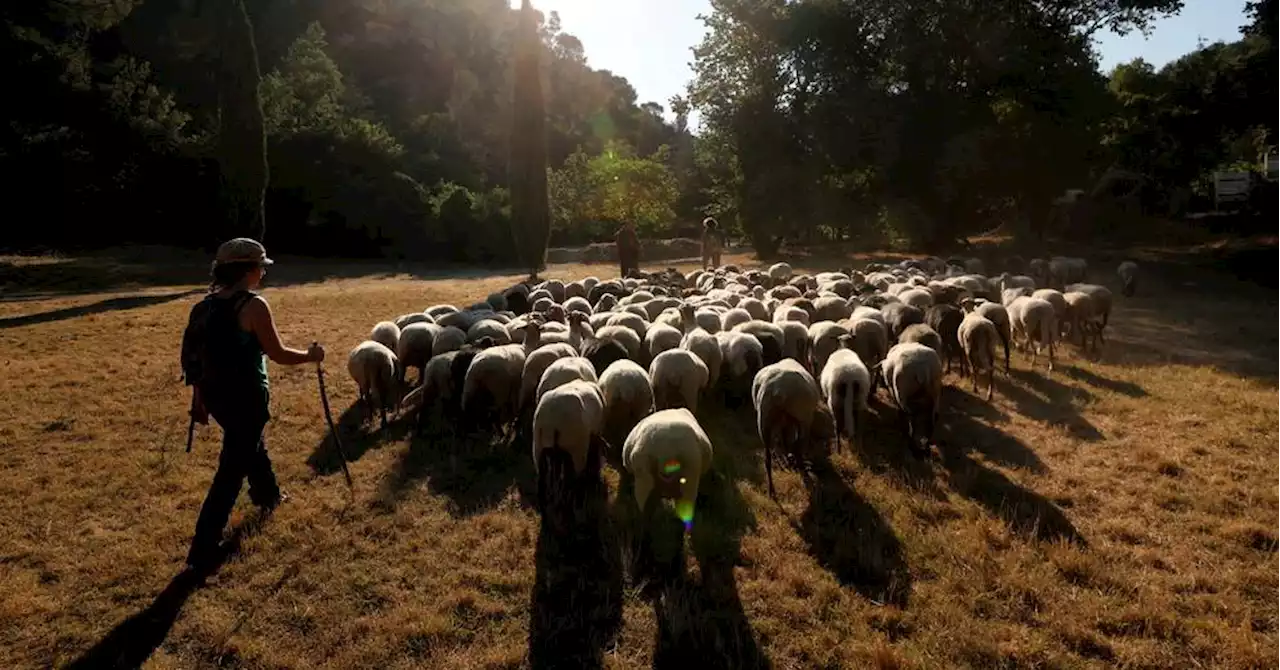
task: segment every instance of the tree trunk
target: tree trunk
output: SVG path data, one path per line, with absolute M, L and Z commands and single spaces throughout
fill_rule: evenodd
M 539 63 L 539 52 L 542 47 L 537 31 L 537 19 L 529 0 L 523 0 L 516 33 L 513 99 L 513 122 L 510 143 L 509 185 L 512 205 L 511 223 L 514 242 L 522 265 L 535 277 L 544 268 L 550 231 L 550 219 L 547 176 L 546 114 Z
M 218 70 L 217 74 L 219 125 L 216 151 L 219 165 L 221 191 L 227 237 L 246 236 L 262 240 L 265 234 L 265 195 L 269 179 L 264 123 L 259 91 L 260 73 L 253 31 L 243 0 L 219 0 L 214 11 L 218 40 Z

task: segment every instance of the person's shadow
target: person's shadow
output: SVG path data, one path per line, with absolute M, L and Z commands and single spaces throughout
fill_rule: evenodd
M 148 607 L 124 620 L 112 629 L 104 638 L 67 666 L 65 670 L 116 668 L 140 668 L 164 641 L 189 597 L 205 584 L 205 580 L 214 573 L 229 557 L 237 552 L 244 531 L 237 529 L 223 545 L 212 561 L 200 569 L 187 568 L 172 579 Z

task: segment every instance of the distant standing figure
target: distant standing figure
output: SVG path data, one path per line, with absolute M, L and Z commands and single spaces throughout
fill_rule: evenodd
M 633 223 L 627 221 L 618 231 L 615 238 L 619 259 L 621 276 L 625 278 L 631 273 L 639 271 L 640 243 Z
M 208 296 L 193 307 L 182 343 L 182 368 L 187 383 L 193 386 L 191 414 L 195 421 L 206 425 L 211 414 L 225 432 L 218 467 L 200 513 L 186 562 L 189 569 L 204 570 L 216 565 L 222 534 L 245 479 L 249 482 L 249 497 L 255 505 L 269 512 L 287 498 L 279 488 L 262 436 L 269 417 L 269 389 L 266 358 L 284 366 L 323 361 L 325 349 L 315 343 L 306 351 L 284 347 L 267 302 L 255 292 L 272 260 L 266 257 L 264 246 L 250 238 L 237 238 L 220 245 L 212 269 L 213 279 Z
M 720 267 L 723 239 L 716 220 L 712 217 L 708 217 L 703 220 L 704 232 L 702 238 L 702 264 L 704 269 Z

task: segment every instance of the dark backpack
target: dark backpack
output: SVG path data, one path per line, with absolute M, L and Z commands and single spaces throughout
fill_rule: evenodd
M 186 385 L 192 385 L 204 388 L 208 386 L 214 377 L 216 371 L 209 349 L 209 336 L 212 325 L 217 318 L 235 318 L 246 303 L 256 295 L 252 292 L 243 291 L 225 299 L 219 299 L 211 294 L 192 307 L 182 341 L 181 350 L 181 362 L 183 379 Z

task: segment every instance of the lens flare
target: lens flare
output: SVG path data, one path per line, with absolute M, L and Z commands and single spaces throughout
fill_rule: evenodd
M 668 475 L 672 475 L 680 471 L 682 466 L 678 460 L 673 459 L 665 462 L 662 467 L 663 474 Z
M 694 514 L 694 506 L 693 501 L 680 500 L 675 503 L 675 510 L 677 515 L 683 523 L 686 531 L 691 530 Z

